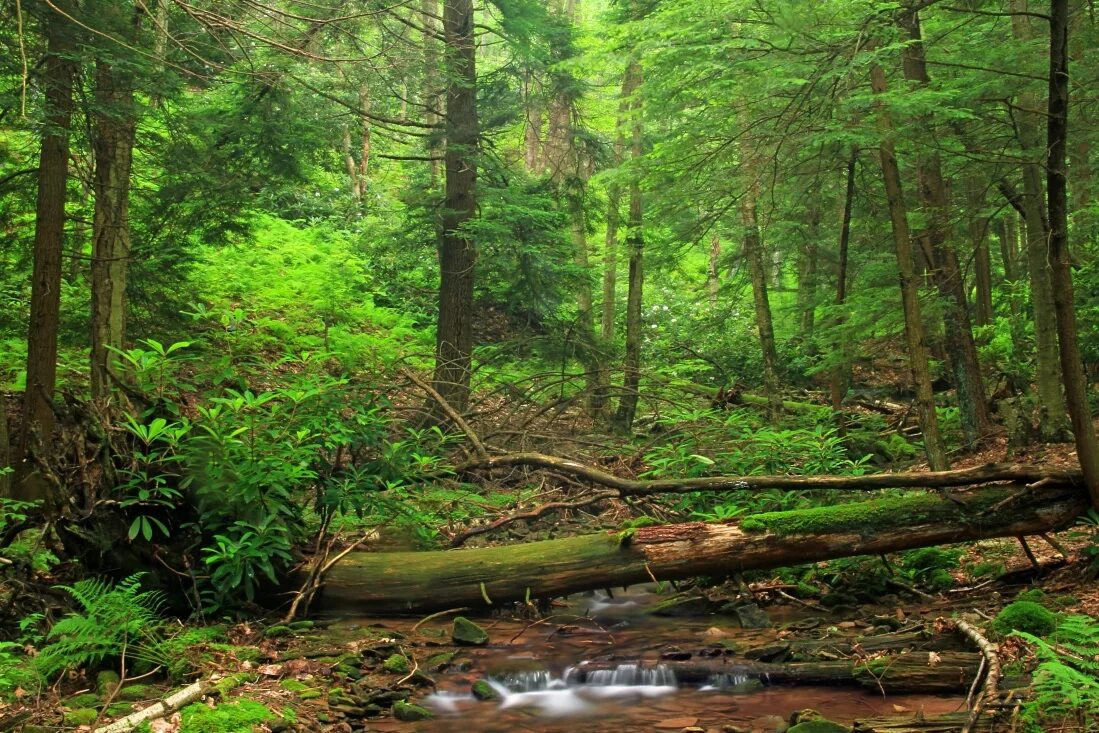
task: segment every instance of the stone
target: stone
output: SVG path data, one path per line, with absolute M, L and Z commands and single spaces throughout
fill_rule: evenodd
M 432 717 L 431 711 L 421 706 L 401 701 L 397 701 L 393 707 L 393 715 L 398 720 L 406 722 L 413 722 L 427 719 Z
M 471 688 L 472 695 L 478 700 L 487 701 L 499 700 L 501 696 L 497 690 L 487 681 L 482 679 L 474 682 Z
M 781 662 L 786 661 L 792 656 L 791 651 L 791 644 L 783 642 L 775 643 L 749 649 L 744 652 L 744 657 L 748 659 L 764 662 Z
M 851 727 L 822 718 L 799 723 L 789 728 L 785 733 L 851 733 Z
M 462 616 L 459 616 L 454 618 L 451 637 L 453 642 L 460 645 L 479 646 L 486 645 L 489 641 L 489 636 L 485 630 L 475 623 Z
M 651 615 L 663 617 L 692 617 L 713 614 L 720 606 L 716 603 L 700 595 L 681 594 L 662 601 L 652 606 L 648 612 Z
M 392 674 L 407 675 L 411 668 L 408 658 L 401 654 L 393 654 L 386 659 L 383 664 L 383 669 Z
M 660 655 L 661 659 L 677 661 L 684 661 L 689 660 L 692 656 L 691 652 L 683 650 L 675 646 L 669 646 L 662 651 Z
M 770 620 L 766 613 L 755 603 L 749 603 L 736 606 L 732 609 L 733 614 L 737 619 L 741 627 L 745 629 L 757 629 L 768 628 L 772 625 Z
M 753 729 L 757 729 L 765 731 L 769 733 L 786 733 L 789 727 L 788 723 L 783 717 L 776 715 L 766 715 L 755 719 L 751 724 Z

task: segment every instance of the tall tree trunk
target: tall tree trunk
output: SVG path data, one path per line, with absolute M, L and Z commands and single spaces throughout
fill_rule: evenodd
M 536 82 L 533 73 L 528 72 L 525 85 L 525 118 L 524 141 L 524 160 L 526 168 L 531 174 L 541 171 L 542 161 L 540 157 L 543 117 L 543 111 L 541 101 L 535 88 Z
M 978 326 L 991 326 L 994 317 L 991 257 L 988 234 L 990 219 L 983 214 L 985 202 L 980 182 L 972 180 L 969 183 L 969 194 L 968 198 L 969 218 L 968 226 L 971 246 L 973 251 L 974 283 L 976 296 L 975 301 L 975 319 Z
M 720 286 L 719 268 L 721 253 L 721 242 L 720 235 L 714 231 L 711 236 L 708 258 L 707 281 L 707 291 L 710 303 L 712 307 L 717 305 Z
M 799 315 L 799 336 L 804 343 L 809 344 L 814 336 L 818 258 L 818 242 L 820 234 L 821 212 L 818 206 L 814 204 L 808 213 L 807 232 L 807 240 L 804 247 L 800 252 L 798 275 L 797 308 Z
M 629 213 L 627 225 L 626 243 L 629 255 L 628 268 L 628 285 L 626 311 L 626 347 L 624 365 L 623 389 L 614 421 L 616 429 L 622 432 L 630 432 L 635 417 L 639 399 L 642 335 L 641 312 L 642 308 L 644 239 L 643 232 L 643 217 L 639 162 L 643 152 L 642 143 L 642 106 L 640 96 L 642 73 L 640 63 L 636 58 L 629 62 L 623 87 L 623 94 L 629 101 L 631 132 L 631 155 L 634 165 L 629 186 Z
M 1093 507 L 1099 510 L 1099 450 L 1087 393 L 1087 385 L 1080 354 L 1073 294 L 1073 281 L 1068 245 L 1068 199 L 1066 154 L 1068 142 L 1069 77 L 1068 58 L 1068 0 L 1050 0 L 1051 31 L 1049 76 L 1047 192 L 1050 229 L 1049 250 L 1062 369 L 1067 403 L 1079 461 Z
M 11 474 L 13 470 L 9 428 L 7 410 L 7 399 L 0 394 L 0 498 L 12 498 L 11 489 Z
M 126 287 L 131 245 L 128 216 L 133 152 L 136 127 L 136 117 L 132 74 L 101 58 L 96 65 L 95 89 L 96 105 L 92 142 L 95 158 L 93 234 L 91 270 L 91 391 L 93 399 L 105 399 L 110 395 L 114 358 L 113 350 L 124 346 L 127 302 Z M 133 38 L 141 16 L 135 13 Z
M 846 169 L 845 192 L 841 217 L 841 223 L 838 253 L 835 303 L 839 314 L 836 326 L 842 329 L 845 319 L 842 312 L 846 302 L 848 260 L 852 214 L 855 189 L 855 174 L 859 151 L 857 147 L 852 147 Z M 842 401 L 847 389 L 849 379 L 850 359 L 847 341 L 841 334 L 837 340 L 838 364 L 831 370 L 829 384 L 831 406 L 836 415 L 838 429 L 841 435 L 845 435 L 846 427 L 842 410 Z
M 939 429 L 931 385 L 927 344 L 919 299 L 919 276 L 915 270 L 911 240 L 899 169 L 895 153 L 893 126 L 886 109 L 878 109 L 882 138 L 879 149 L 883 178 L 890 215 L 899 273 L 910 367 L 916 398 L 916 404 L 928 462 L 932 470 L 946 470 L 949 466 Z M 888 91 L 885 73 L 878 64 L 873 64 L 870 71 L 873 93 L 880 95 Z
M 758 193 L 758 182 L 755 177 L 758 170 L 752 154 L 748 155 L 744 166 L 749 182 L 741 202 L 741 217 L 744 230 L 744 254 L 751 278 L 756 327 L 761 349 L 763 370 L 763 389 L 768 402 L 768 410 L 772 417 L 776 417 L 783 411 L 778 376 L 778 359 L 767 287 L 767 272 L 758 222 L 756 204 Z
M 57 510 L 61 497 L 52 495 L 51 488 L 30 457 L 31 452 L 41 455 L 51 445 L 55 422 L 52 406 L 56 383 L 57 349 L 67 179 L 74 81 L 76 65 L 70 58 L 73 41 L 66 19 L 56 12 L 48 12 L 45 22 L 47 38 L 47 58 L 43 76 L 45 113 L 39 165 L 28 342 L 27 372 L 21 433 L 14 460 L 17 473 L 13 496 L 23 500 L 44 500 L 49 511 Z M 73 9 L 71 3 L 58 1 L 58 5 L 69 14 Z
M 593 408 L 607 424 L 611 421 L 610 406 L 610 359 L 614 342 L 616 309 L 617 264 L 619 241 L 621 186 L 613 177 L 607 188 L 608 199 L 603 257 L 600 347 L 604 353 L 600 361 L 600 372 L 597 379 L 598 385 Z M 619 169 L 624 162 L 625 150 L 625 127 L 630 102 L 628 88 L 631 82 L 628 71 L 624 75 L 616 122 L 616 135 L 614 145 L 614 166 Z
M 476 102 L 476 79 L 473 0 L 444 0 L 444 29 L 447 63 L 450 72 L 447 83 L 446 122 L 445 189 L 440 250 L 440 268 L 439 307 L 433 387 L 457 410 L 463 411 L 469 403 L 473 336 L 472 329 L 474 274 L 476 259 L 475 244 L 468 233 L 462 230 L 464 224 L 476 215 L 477 150 L 479 130 Z
M 920 200 L 929 213 L 927 233 L 934 279 L 944 304 L 944 320 L 947 354 L 954 373 L 954 383 L 963 431 L 967 444 L 973 445 L 986 437 L 992 428 L 975 342 L 973 338 L 963 273 L 958 260 L 956 249 L 951 241 L 950 222 L 950 201 L 937 152 L 920 154 L 917 163 Z M 905 78 L 922 86 L 929 85 L 918 11 L 905 9 L 900 16 L 900 24 L 911 42 L 905 45 L 903 53 Z
M 1044 162 L 1044 148 L 1040 134 L 1039 100 L 1036 94 L 1028 92 L 1020 95 L 1016 117 L 1016 130 L 1023 156 L 1023 200 L 1026 228 L 1026 255 L 1033 314 L 1037 366 L 1035 380 L 1037 384 L 1039 436 L 1044 441 L 1066 440 L 1068 427 L 1062 387 L 1054 295 L 1049 264 L 1047 260 L 1049 227 L 1043 202 L 1041 168 Z M 1034 35 L 1029 18 L 1024 14 L 1028 12 L 1028 0 L 1011 0 L 1012 26 L 1015 38 L 1024 42 L 1032 40 Z
M 437 36 L 438 30 L 438 0 L 421 0 L 421 23 L 423 30 L 422 50 L 424 71 L 422 96 L 424 109 L 423 119 L 426 124 L 435 125 L 440 121 L 441 115 L 439 80 L 439 53 Z M 437 157 L 442 145 L 438 135 L 434 134 L 426 138 L 426 151 L 431 160 L 431 180 L 433 187 L 440 174 L 440 162 Z
M 1014 352 L 1021 356 L 1026 353 L 1025 338 L 1023 328 L 1023 307 L 1019 290 L 1019 282 L 1022 276 L 1019 271 L 1018 248 L 1018 213 L 1009 210 L 1000 218 L 1000 243 L 1001 255 L 1004 272 L 1004 289 L 1007 293 L 1008 305 L 1011 316 L 1011 333 Z

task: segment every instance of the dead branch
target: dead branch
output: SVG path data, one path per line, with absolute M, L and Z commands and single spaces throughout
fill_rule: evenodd
M 522 512 L 499 518 L 491 523 L 474 527 L 459 534 L 452 539 L 450 545 L 453 549 L 459 547 L 472 537 L 494 531 L 517 521 L 524 520 L 535 520 L 549 513 L 563 509 L 579 508 L 604 500 L 618 497 L 618 491 L 603 491 L 581 499 L 573 501 L 549 502 L 527 512 Z
M 485 447 L 477 435 L 459 413 L 447 402 L 445 398 L 432 387 L 409 370 L 405 369 L 400 372 L 431 397 L 443 411 L 466 436 L 479 458 L 486 461 L 490 459 Z
M 979 649 L 987 664 L 987 674 L 982 691 L 973 705 L 966 723 L 962 729 L 962 733 L 970 733 L 974 728 L 980 716 L 986 701 L 996 698 L 1001 671 L 997 648 L 983 636 L 977 628 L 962 620 L 958 620 L 955 624 L 957 629 L 962 633 Z

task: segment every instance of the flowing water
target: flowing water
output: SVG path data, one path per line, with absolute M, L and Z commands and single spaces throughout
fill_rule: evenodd
M 838 722 L 851 723 L 854 719 L 910 711 L 933 715 L 961 709 L 963 696 L 893 695 L 886 697 L 850 687 L 766 686 L 734 672 L 713 676 L 706 685 L 680 685 L 670 667 L 661 663 L 661 654 L 672 647 L 687 652 L 725 647 L 749 648 L 776 640 L 775 629 L 742 630 L 728 617 L 714 615 L 684 618 L 660 618 L 647 615 L 644 608 L 660 598 L 644 587 L 613 598 L 603 594 L 576 597 L 542 621 L 481 620 L 493 640 L 489 647 L 460 650 L 454 671 L 434 674 L 438 688 L 414 701 L 433 709 L 437 717 L 424 722 L 371 721 L 370 730 L 475 733 L 530 731 L 557 733 L 679 730 L 693 724 L 715 732 L 730 724 L 746 730 L 775 731 L 776 716 L 787 718 L 792 711 L 811 708 Z M 473 682 L 485 678 L 501 699 L 481 702 L 470 693 Z M 796 619 L 789 610 L 769 610 L 776 625 Z M 597 660 L 599 669 L 584 669 Z

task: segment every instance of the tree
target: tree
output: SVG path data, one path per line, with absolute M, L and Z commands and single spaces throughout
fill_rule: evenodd
M 1079 460 L 1093 506 L 1099 510 L 1099 450 L 1087 392 L 1087 383 L 1081 360 L 1075 311 L 1072 270 L 1068 247 L 1068 208 L 1067 165 L 1069 94 L 1070 87 L 1068 59 L 1069 13 L 1067 0 L 1052 0 L 1050 8 L 1050 59 L 1049 70 L 1047 190 L 1050 231 L 1048 253 L 1051 271 L 1064 386 Z
M 105 399 L 110 393 L 115 350 L 124 346 L 127 301 L 126 284 L 131 253 L 131 239 L 129 219 L 131 171 L 137 122 L 134 91 L 133 59 L 123 58 L 116 61 L 119 47 L 102 50 L 96 62 L 94 123 L 92 137 L 95 165 L 94 189 L 95 197 L 92 242 L 91 280 L 91 391 L 94 399 Z M 136 43 L 141 21 L 141 10 L 128 4 L 102 3 L 96 6 L 97 15 L 111 30 L 132 43 Z
M 433 386 L 456 410 L 463 411 L 469 402 L 473 338 L 472 330 L 474 273 L 477 256 L 475 244 L 468 232 L 462 227 L 476 215 L 477 152 L 479 131 L 477 108 L 476 49 L 474 37 L 474 13 L 472 0 L 445 0 L 443 19 L 447 68 L 446 115 L 445 191 L 439 252 L 440 272 L 439 301 Z
M 76 63 L 72 57 L 75 41 L 69 21 L 53 9 L 43 9 L 43 26 L 47 41 L 44 77 L 44 120 L 39 161 L 30 317 L 28 338 L 27 375 L 23 411 L 23 424 L 14 460 L 17 471 L 14 497 L 26 500 L 45 500 L 50 509 L 55 509 L 61 497 L 54 495 L 45 477 L 41 475 L 33 457 L 43 455 L 52 442 L 55 423 L 53 403 L 56 383 L 60 298 L 70 137 L 73 107 L 73 91 Z M 70 16 L 73 10 L 72 3 L 60 0 L 56 6 Z

